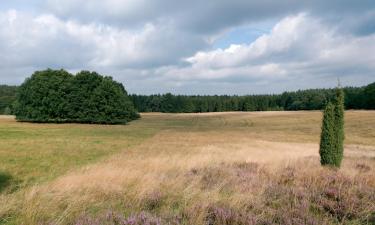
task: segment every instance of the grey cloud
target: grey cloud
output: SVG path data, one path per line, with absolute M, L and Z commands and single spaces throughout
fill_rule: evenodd
M 341 77 L 344 85 L 362 85 L 374 80 L 375 61 L 374 36 L 375 1 L 365 0 L 360 1 L 348 0 L 288 0 L 280 1 L 230 0 L 186 1 L 164 0 L 90 0 L 54 0 L 38 1 L 15 0 L 0 7 L 0 75 L 3 83 L 19 83 L 36 69 L 53 68 L 65 68 L 71 71 L 83 69 L 96 70 L 101 73 L 110 75 L 123 82 L 130 92 L 150 94 L 167 92 L 193 94 L 228 94 L 271 93 L 302 88 L 335 86 L 337 76 Z M 229 30 L 242 25 L 255 24 L 263 21 L 285 21 L 284 25 L 275 31 L 273 39 L 265 35 L 248 45 L 242 45 L 237 49 L 218 50 L 211 47 L 212 40 Z M 307 15 L 303 24 L 292 30 L 297 15 Z M 11 12 L 16 12 L 17 17 L 12 17 Z M 8 11 L 13 7 L 17 11 Z
M 305 1 L 295 0 L 285 0 L 281 1 L 267 0 L 260 1 L 254 0 L 215 0 L 201 1 L 197 0 L 185 1 L 163 0 L 145 1 L 147 0 L 114 0 L 108 1 L 94 0 L 90 1 L 80 0 L 67 0 L 63 1 L 53 0 L 48 0 L 47 9 L 66 19 L 75 19 L 87 22 L 97 21 L 98 22 L 116 24 L 120 26 L 130 27 L 151 22 L 156 23 L 167 20 L 174 22 L 178 27 L 203 34 L 211 34 L 232 26 L 259 21 L 271 18 L 280 18 L 290 14 L 297 13 L 302 11 L 309 12 L 315 16 L 333 20 L 339 21 L 347 17 L 355 18 L 362 15 L 375 7 L 375 2 L 371 0 L 353 1 L 355 0 L 309 0 Z
M 67 69 L 86 68 L 115 67 L 119 69 L 124 68 L 132 68 L 145 69 L 172 64 L 177 65 L 181 63 L 181 58 L 192 55 L 199 49 L 203 49 L 208 46 L 207 42 L 199 36 L 176 29 L 170 24 L 164 24 L 158 27 L 152 24 L 147 24 L 137 31 L 124 30 L 109 26 L 97 24 L 83 24 L 73 21 L 64 21 L 52 15 L 34 15 L 12 10 L 0 14 L 0 48 L 2 52 L 0 56 L 1 63 L 0 67 L 37 67 L 62 67 Z
M 87 45 L 77 40 L 72 39 L 70 35 L 64 27 L 65 25 L 53 17 L 48 16 L 44 17 L 35 17 L 25 14 L 21 14 L 14 11 L 9 11 L 5 13 L 0 13 L 0 43 L 1 55 L 0 53 L 1 68 L 9 68 L 32 67 L 37 68 L 42 67 L 63 67 L 68 69 L 83 66 L 89 57 L 93 53 Z M 79 49 L 81 51 L 75 51 Z

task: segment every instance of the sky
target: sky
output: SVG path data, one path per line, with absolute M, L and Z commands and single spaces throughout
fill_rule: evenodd
M 173 0 L 0 0 L 0 84 L 19 85 L 36 70 L 63 68 L 73 73 L 83 70 L 95 71 L 101 74 L 111 76 L 116 80 L 122 82 L 129 93 L 144 94 L 166 93 L 183 94 L 269 94 L 302 89 L 335 87 L 338 79 L 343 86 L 361 86 L 375 81 L 375 0 L 369 0 L 234 0 L 192 0 L 186 1 Z

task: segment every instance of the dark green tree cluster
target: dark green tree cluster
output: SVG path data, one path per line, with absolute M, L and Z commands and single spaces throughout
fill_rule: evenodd
M 323 117 L 321 137 L 320 144 L 320 149 L 319 151 L 322 165 L 327 165 L 335 167 L 340 167 L 343 157 L 344 145 L 343 147 L 344 137 L 344 93 L 341 88 L 337 88 L 335 97 L 333 103 L 329 102 L 328 103 L 325 108 Z
M 4 115 L 11 114 L 12 110 L 12 105 L 16 98 L 16 96 L 17 86 L 0 85 L 0 114 L 6 114 Z
M 144 96 L 146 95 L 132 95 L 130 96 L 134 103 L 136 108 L 141 112 L 168 112 L 172 113 L 187 112 L 211 112 L 234 111 L 256 111 L 279 110 L 320 110 L 324 108 L 326 102 L 331 101 L 335 98 L 335 89 L 312 89 L 308 90 L 302 90 L 294 92 L 287 92 L 277 95 L 258 95 L 236 96 L 197 96 L 175 95 L 169 94 Z M 365 87 L 349 87 L 343 88 L 345 95 L 345 109 L 375 109 L 375 82 Z
M 44 71 L 37 71 L 20 86 L 18 90 L 17 99 L 14 105 L 14 111 L 17 120 L 21 121 L 38 122 L 53 122 L 57 123 L 64 122 L 89 123 L 110 124 L 124 124 L 139 117 L 122 84 L 115 81 L 110 77 L 104 77 L 94 72 L 83 71 L 73 75 L 64 70 L 53 70 L 49 69 Z
M 370 84 L 364 88 L 364 99 L 366 108 L 371 109 L 375 109 L 375 82 Z
M 187 113 L 194 112 L 212 112 L 235 111 L 256 111 L 277 110 L 281 110 L 278 104 L 276 95 L 265 95 L 243 96 L 196 96 L 174 95 L 169 93 L 162 95 L 153 95 L 149 96 L 139 95 L 130 95 L 137 109 L 142 112 L 163 112 L 176 113 L 183 112 Z

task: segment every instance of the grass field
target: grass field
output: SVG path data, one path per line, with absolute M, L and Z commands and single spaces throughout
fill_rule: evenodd
M 83 125 L 79 124 L 35 124 L 15 122 L 13 117 L 0 117 L 0 202 L 1 224 L 216 224 L 375 224 L 375 111 L 346 111 L 345 130 L 346 134 L 344 163 L 339 172 L 319 166 L 318 147 L 322 112 L 248 112 L 188 114 L 165 114 L 153 113 L 143 114 L 141 119 L 124 126 Z

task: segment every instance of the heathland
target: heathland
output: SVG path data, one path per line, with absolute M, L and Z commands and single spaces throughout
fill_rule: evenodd
M 0 179 L 0 215 L 2 224 L 189 224 L 374 224 L 375 218 L 375 111 L 345 111 L 345 156 L 340 170 L 334 170 L 320 166 L 318 153 L 322 114 L 319 110 L 293 112 L 244 112 L 177 114 L 145 113 L 142 118 L 125 125 L 43 124 L 19 123 L 11 116 L 0 117 L 0 169 L 2 173 Z

